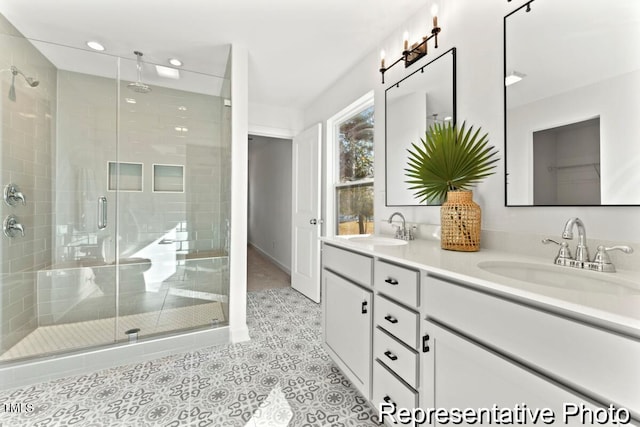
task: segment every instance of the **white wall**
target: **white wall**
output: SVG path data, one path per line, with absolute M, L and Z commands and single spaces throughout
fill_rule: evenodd
M 248 238 L 249 242 L 270 257 L 284 269 L 290 272 L 291 262 L 291 246 L 292 154 L 292 140 L 253 136 L 249 144 L 249 159 Z
M 503 17 L 524 2 L 493 2 L 468 0 L 440 1 L 439 21 L 442 28 L 439 51 L 443 52 L 452 47 L 457 47 L 457 103 L 458 121 L 479 126 L 489 134 L 491 142 L 502 152 L 504 144 L 503 125 Z M 488 179 L 476 189 L 474 198 L 483 207 L 483 228 L 491 230 L 536 233 L 558 236 L 565 221 L 572 216 L 580 216 L 586 224 L 590 237 L 629 242 L 640 242 L 639 207 L 545 207 L 509 208 L 504 206 L 504 162 L 501 161 L 496 174 Z M 387 86 L 381 84 L 379 69 L 379 49 L 385 49 L 389 62 L 401 54 L 402 34 L 405 29 L 417 36 L 422 36 L 430 27 L 430 3 L 423 10 L 379 44 L 379 48 L 364 56 L 360 62 L 329 88 L 305 110 L 304 122 L 306 127 L 319 121 L 324 121 L 371 89 L 375 89 L 376 123 L 375 130 L 376 152 L 375 212 L 377 221 L 387 218 L 396 208 L 384 206 L 384 130 L 382 118 L 384 114 L 384 90 Z M 439 207 L 408 207 L 401 209 L 409 221 L 423 223 L 439 223 Z M 424 58 L 406 70 L 400 65 L 389 71 L 385 77 L 388 86 L 428 61 Z M 432 56 L 434 51 L 430 45 Z
M 248 181 L 247 176 L 248 146 L 247 142 L 248 134 L 248 51 L 246 46 L 239 44 L 232 45 L 231 64 L 232 75 L 231 84 L 232 106 L 233 110 L 231 126 L 232 141 L 231 172 L 231 187 L 232 191 L 231 206 L 230 279 L 230 290 L 229 297 L 230 311 L 229 315 L 230 337 L 233 342 L 250 340 L 246 319 L 247 265 L 246 249 L 247 235 L 247 191 Z
M 250 103 L 249 106 L 249 133 L 253 135 L 257 135 L 281 138 L 292 138 L 303 130 L 303 112 L 297 109 Z

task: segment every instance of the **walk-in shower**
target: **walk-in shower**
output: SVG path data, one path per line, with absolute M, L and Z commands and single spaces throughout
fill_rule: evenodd
M 167 79 L 155 74 L 153 52 L 147 52 L 143 63 L 141 51 L 121 57 L 26 39 L 0 15 L 0 69 L 10 72 L 0 73 L 0 113 L 4 129 L 0 134 L 1 188 L 5 188 L 4 201 L 0 201 L 0 221 L 12 229 L 0 234 L 0 367 L 88 349 L 126 346 L 154 338 L 180 335 L 186 331 L 203 330 L 228 325 L 231 170 L 231 130 L 230 83 L 226 65 L 219 74 L 180 70 L 180 79 Z

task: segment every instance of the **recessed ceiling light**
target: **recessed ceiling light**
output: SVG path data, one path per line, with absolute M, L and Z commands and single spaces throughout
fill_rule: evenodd
M 158 75 L 162 77 L 174 79 L 180 79 L 179 70 L 173 68 L 156 65 L 156 70 Z
M 509 86 L 518 82 L 522 80 L 526 75 L 522 73 L 515 71 L 513 71 L 505 77 L 505 86 Z
M 187 111 L 187 107 L 185 106 L 179 106 L 178 109 L 180 111 Z
M 136 100 L 132 98 L 125 98 L 125 101 L 128 103 L 132 104 L 136 104 Z
M 105 47 L 100 43 L 96 41 L 87 41 L 86 43 L 88 47 L 89 47 L 94 50 L 99 51 L 104 51 L 105 49 Z
M 182 61 L 178 60 L 180 59 L 173 58 L 169 58 L 168 62 L 172 65 L 175 66 L 179 67 L 183 65 Z
M 173 128 L 178 132 L 188 132 L 188 128 L 184 127 L 177 126 Z

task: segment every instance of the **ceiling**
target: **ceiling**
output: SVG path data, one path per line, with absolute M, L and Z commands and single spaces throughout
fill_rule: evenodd
M 229 44 L 236 43 L 247 46 L 249 53 L 249 102 L 266 105 L 302 109 L 368 53 L 376 49 L 387 36 L 418 10 L 426 6 L 428 0 L 332 0 L 314 1 L 292 0 L 125 0 L 19 0 L 0 0 L 0 12 L 20 31 L 29 38 L 85 49 L 87 40 L 97 40 L 107 47 L 107 53 L 134 59 L 133 50 L 143 51 L 145 61 L 164 65 L 171 56 L 181 59 L 185 69 L 221 76 L 224 72 Z M 57 67 L 69 69 L 71 60 L 68 56 L 55 58 L 55 53 L 47 53 Z

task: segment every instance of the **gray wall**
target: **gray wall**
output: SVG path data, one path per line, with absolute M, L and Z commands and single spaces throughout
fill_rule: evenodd
M 68 165 L 58 170 L 58 192 L 66 201 L 58 203 L 58 221 L 65 233 L 58 235 L 61 252 L 71 242 L 90 236 L 89 240 L 97 242 L 99 252 L 115 245 L 101 242 L 108 240 L 115 243 L 114 218 L 118 220 L 118 239 L 121 257 L 129 257 L 176 227 L 181 241 L 177 249 L 191 252 L 225 248 L 230 195 L 228 174 L 230 150 L 228 120 L 223 120 L 229 108 L 223 106 L 223 98 L 157 87 L 147 94 L 139 94 L 126 89 L 126 81 L 121 84 L 120 116 L 117 131 L 115 103 L 116 85 L 115 80 L 60 70 L 59 132 L 59 162 Z M 142 164 L 142 191 L 123 191 L 118 194 L 116 211 L 116 193 L 108 188 L 107 169 L 108 161 L 116 161 Z M 184 166 L 184 191 L 172 192 L 154 191 L 153 164 Z M 95 229 L 96 200 L 100 195 L 108 198 L 110 226 L 100 232 Z M 187 128 L 187 132 L 175 131 L 176 126 Z M 125 98 L 136 99 L 136 104 L 127 103 Z M 58 260 L 68 256 L 60 252 Z
M 259 136 L 252 136 L 253 140 L 249 142 L 249 189 L 248 204 L 249 208 L 248 223 L 248 237 L 249 243 L 256 247 L 271 258 L 285 270 L 290 271 L 291 261 L 291 246 L 292 152 L 292 141 L 287 139 L 278 139 Z
M 0 14 L 0 69 L 5 70 L 0 73 L 0 113 L 2 124 L 0 135 L 0 149 L 2 177 L 1 188 L 10 183 L 17 184 L 26 197 L 27 205 L 10 206 L 0 201 L 0 221 L 11 214 L 17 215 L 25 230 L 25 236 L 10 239 L 0 232 L 0 353 L 10 347 L 36 328 L 36 271 L 50 265 L 52 261 L 52 226 L 54 219 L 52 210 L 55 167 L 53 162 L 55 150 L 56 68 L 26 40 L 16 30 L 4 17 Z M 6 71 L 13 64 L 28 76 L 40 81 L 36 88 L 28 87 L 22 77 L 16 76 L 15 82 L 16 102 L 9 100 L 8 95 L 11 85 L 11 73 Z

